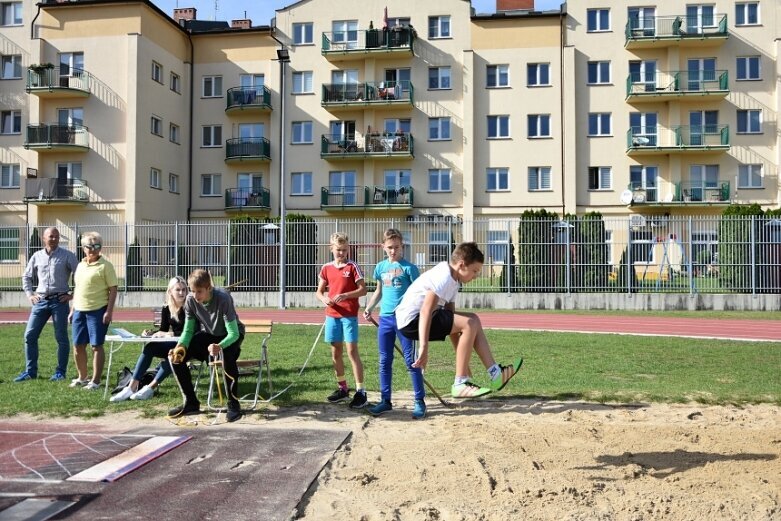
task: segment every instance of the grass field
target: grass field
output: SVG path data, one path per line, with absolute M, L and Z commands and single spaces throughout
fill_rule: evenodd
M 497 331 L 489 331 L 488 336 L 498 361 L 506 364 L 520 356 L 525 360 L 522 374 L 491 399 L 524 398 L 610 402 L 697 402 L 711 404 L 775 403 L 781 406 L 781 343 L 723 341 L 593 334 Z M 158 415 L 182 400 L 171 378 L 163 384 L 159 395 L 151 401 L 110 404 L 100 393 L 68 388 L 66 382 L 48 382 L 55 365 L 55 346 L 51 325 L 42 333 L 38 380 L 16 384 L 11 381 L 24 368 L 23 325 L 0 325 L 0 333 L 6 339 L 0 354 L 0 416 L 24 413 L 51 416 L 94 416 L 113 411 L 134 409 L 150 415 Z M 321 341 L 301 377 L 297 376 L 320 327 L 275 324 L 273 337 L 269 343 L 273 382 L 276 391 L 293 382 L 293 387 L 274 402 L 279 406 L 321 403 L 335 385 L 329 347 Z M 425 378 L 444 396 L 448 393 L 453 378 L 454 356 L 449 342 L 433 343 Z M 377 368 L 378 359 L 375 329 L 366 327 L 361 329 L 360 343 L 370 401 L 379 400 Z M 112 382 L 123 365 L 133 368 L 139 352 L 138 344 L 129 344 L 114 355 Z M 408 376 L 398 358 L 394 366 L 394 390 L 411 390 Z M 260 336 L 250 335 L 244 342 L 244 357 L 257 356 Z M 477 382 L 486 383 L 487 375 L 475 356 L 471 365 Z M 244 377 L 241 386 L 242 393 L 254 388 L 254 378 Z M 139 332 L 143 325 L 118 323 L 113 325 Z M 76 376 L 72 360 L 69 366 L 69 379 Z M 348 369 L 348 384 L 355 383 Z

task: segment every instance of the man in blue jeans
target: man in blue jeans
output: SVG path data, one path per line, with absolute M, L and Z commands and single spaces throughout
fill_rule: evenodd
M 55 227 L 45 229 L 43 235 L 44 249 L 38 251 L 32 255 L 22 277 L 23 289 L 32 306 L 24 336 L 25 346 L 26 368 L 14 381 L 19 382 L 37 378 L 38 370 L 39 337 L 50 316 L 53 320 L 55 337 L 58 345 L 57 356 L 57 368 L 49 380 L 58 381 L 65 379 L 70 351 L 67 329 L 69 308 L 68 302 L 72 299 L 69 282 L 79 263 L 74 253 L 59 247 L 60 233 Z M 33 288 L 34 275 L 37 276 L 37 287 Z

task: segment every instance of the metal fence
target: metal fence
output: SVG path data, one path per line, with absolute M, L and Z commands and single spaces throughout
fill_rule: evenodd
M 568 220 L 485 219 L 466 222 L 437 215 L 368 220 L 320 219 L 310 222 L 288 222 L 286 229 L 286 291 L 315 291 L 319 267 L 330 260 L 329 237 L 335 231 L 347 232 L 351 240 L 351 257 L 363 268 L 370 289 L 375 285 L 372 276 L 374 265 L 384 257 L 380 238 L 387 227 L 397 227 L 404 236 L 405 256 L 423 271 L 448 258 L 454 246 L 463 241 L 476 241 L 486 256 L 481 276 L 462 289 L 469 292 L 564 292 L 777 293 L 781 290 L 781 219 L 756 217 L 678 217 L 633 215 L 629 218 L 576 218 Z M 217 221 L 200 223 L 159 223 L 112 225 L 82 225 L 58 224 L 62 247 L 78 252 L 79 234 L 95 230 L 103 236 L 103 254 L 116 268 L 122 291 L 163 291 L 170 276 L 185 275 L 197 267 L 210 270 L 219 286 L 233 285 L 233 291 L 277 291 L 280 268 L 278 221 L 257 223 Z M 23 271 L 30 254 L 41 247 L 39 236 L 45 227 L 0 227 L 0 290 L 19 291 Z

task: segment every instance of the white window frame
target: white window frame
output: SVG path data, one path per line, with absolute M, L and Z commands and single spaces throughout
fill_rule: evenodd
M 451 129 L 451 117 L 436 117 L 434 118 L 429 118 L 428 133 L 428 141 L 448 141 L 452 140 Z
M 527 87 L 534 88 L 551 86 L 550 77 L 550 63 L 544 62 L 540 62 L 536 63 L 527 63 Z M 541 71 L 544 70 L 547 81 L 543 83 Z
M 176 144 L 180 144 L 180 127 L 173 123 L 169 123 L 169 141 Z
M 761 109 L 739 109 L 736 114 L 737 119 L 736 134 L 742 135 L 751 134 L 763 134 L 763 114 Z M 755 121 L 756 127 L 752 126 L 752 121 Z M 745 126 L 743 131 L 740 130 L 741 125 Z M 756 121 L 752 116 L 753 115 L 757 116 Z
M 587 9 L 587 32 L 592 33 L 607 32 L 611 31 L 612 20 L 611 19 L 611 13 L 609 8 L 595 8 L 591 9 Z M 596 14 L 595 22 L 595 26 L 591 28 L 589 16 L 592 12 Z M 607 27 L 602 27 L 602 14 L 606 12 L 607 14 L 607 22 L 606 20 Z
M 0 113 L 0 135 L 16 135 L 21 134 L 21 120 L 22 118 L 20 110 L 5 110 Z M 6 125 L 6 120 L 10 121 L 10 129 Z
M 529 114 L 527 117 L 527 127 L 528 125 L 527 136 L 530 139 L 546 139 L 552 137 L 551 120 L 551 114 Z M 548 134 L 542 134 L 542 122 L 547 120 Z
M 207 174 L 202 174 L 201 176 L 200 197 L 219 197 L 222 195 L 221 180 L 221 174 L 217 173 L 211 173 Z M 206 179 L 209 179 L 209 192 L 205 191 Z
M 313 121 L 293 121 L 291 125 L 291 144 L 313 144 Z
M 313 71 L 297 71 L 292 73 L 292 89 L 291 93 L 295 95 L 304 94 L 313 94 Z
M 428 40 L 452 38 L 451 25 L 451 17 L 448 15 L 439 15 L 437 16 L 430 16 L 428 20 Z
M 152 63 L 151 78 L 156 82 L 162 84 L 163 82 L 163 66 L 159 63 L 153 60 Z
M 309 196 L 313 195 L 313 176 L 312 172 L 291 172 L 291 189 L 290 196 Z
M 754 26 L 761 25 L 760 10 L 760 2 L 756 1 L 751 2 L 736 2 L 735 7 L 735 27 Z M 754 6 L 756 10 L 755 14 L 756 18 L 753 22 L 750 19 L 750 6 Z M 742 13 L 743 23 L 739 22 Z
M 0 79 L 6 80 L 15 79 L 21 79 L 23 74 L 22 69 L 22 56 L 13 54 L 5 54 L 1 56 L 0 63 Z M 10 65 L 11 70 L 10 75 L 6 75 L 6 68 L 7 64 Z
M 219 98 L 223 97 L 222 75 L 207 75 L 202 77 L 202 98 Z
M 510 115 L 504 114 L 502 115 L 487 115 L 487 124 L 486 139 L 511 139 Z M 503 130 L 503 126 L 507 127 Z M 505 131 L 506 129 L 506 133 L 502 133 Z
M 170 72 L 170 90 L 179 94 L 181 93 L 181 76 L 174 72 Z
M 488 230 L 486 237 L 486 253 L 485 251 L 486 264 L 502 265 L 508 263 L 508 251 L 511 243 L 510 238 L 510 234 L 508 230 Z
M 428 80 L 428 90 L 452 90 L 452 83 L 451 66 L 439 66 L 437 67 L 429 67 Z M 432 81 L 432 73 L 436 73 L 436 85 L 432 87 L 431 79 Z
M 168 189 L 170 193 L 179 194 L 179 175 L 169 172 L 168 181 Z
M 314 45 L 314 39 L 313 22 L 304 22 L 300 23 L 292 23 L 293 45 Z
M 601 137 L 612 136 L 612 113 L 589 113 L 588 118 L 588 137 Z M 592 119 L 597 123 L 596 133 L 592 132 Z
M 737 189 L 763 189 L 764 169 L 762 164 L 741 164 L 738 166 L 737 185 Z M 756 178 L 758 184 L 753 183 Z
M 588 168 L 588 191 L 612 191 L 612 167 L 608 166 L 593 166 Z
M 448 261 L 451 247 L 449 234 L 447 230 L 428 231 L 428 245 L 427 249 L 428 257 L 428 262 L 433 265 L 444 261 Z
M 506 88 L 510 87 L 509 70 L 509 64 L 491 64 L 486 66 L 486 88 L 490 89 L 499 88 Z M 493 83 L 492 80 L 492 70 L 493 72 Z
M 428 192 L 433 193 L 452 193 L 452 176 L 451 169 L 447 168 L 439 168 L 437 169 L 429 169 L 427 178 L 428 180 Z M 447 187 L 443 189 L 443 180 L 446 180 Z M 434 179 L 436 179 L 436 186 L 431 185 Z
M 552 191 L 552 167 L 548 166 L 532 166 L 528 168 L 528 191 L 531 192 Z M 546 174 L 547 176 L 547 186 L 545 186 Z
M 738 56 L 736 59 L 736 81 L 758 81 L 762 79 L 762 73 L 761 56 L 757 55 L 753 55 L 751 56 Z M 751 63 L 756 62 L 757 77 L 751 76 Z M 739 65 L 743 60 L 744 64 L 745 77 L 740 77 L 740 69 Z
M 150 132 L 154 135 L 162 137 L 162 126 L 163 120 L 159 117 L 153 114 L 150 119 Z
M 82 162 L 79 161 L 75 162 L 56 162 L 56 173 L 58 178 L 61 178 L 64 172 L 64 178 L 68 180 L 78 180 L 82 179 L 83 166 Z
M 612 76 L 611 63 L 609 60 L 599 60 L 595 61 L 589 61 L 587 64 L 587 85 L 610 85 Z M 593 66 L 596 73 L 595 79 L 591 77 L 591 69 Z M 603 78 L 606 74 L 607 78 Z M 591 81 L 593 79 L 596 81 Z
M 20 181 L 21 165 L 18 163 L 2 163 L 0 166 L 0 188 L 5 189 L 18 189 L 20 186 Z
M 204 125 L 201 133 L 202 139 L 201 148 L 222 148 L 222 125 Z
M 0 26 L 18 26 L 23 25 L 23 2 L 4 2 L 0 3 Z M 14 19 L 9 21 L 6 17 L 6 10 L 11 9 L 11 15 Z
M 509 167 L 490 167 L 486 169 L 486 191 L 491 192 L 501 192 L 510 191 L 509 182 Z
M 161 189 L 161 170 L 152 166 L 149 173 L 149 184 L 151 188 L 156 189 Z

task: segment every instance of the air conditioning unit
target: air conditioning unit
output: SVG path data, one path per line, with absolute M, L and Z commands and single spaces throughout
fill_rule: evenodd
M 646 219 L 643 215 L 637 214 L 632 214 L 630 217 L 630 226 L 634 228 L 640 228 L 646 226 Z

